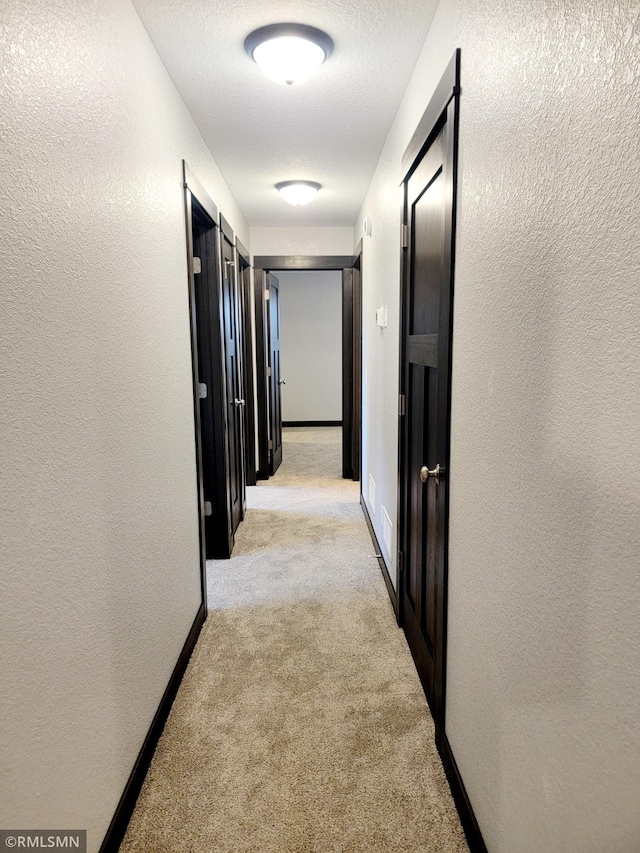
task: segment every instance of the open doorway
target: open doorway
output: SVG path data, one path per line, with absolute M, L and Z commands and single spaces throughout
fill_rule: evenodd
M 342 426 L 342 273 L 338 271 L 304 271 L 282 271 L 277 274 L 280 287 L 280 340 L 282 387 L 282 426 Z
M 271 338 L 275 305 L 271 305 L 270 294 L 275 273 L 279 280 L 287 272 L 336 272 L 340 275 L 341 317 L 340 322 L 342 345 L 339 360 L 343 381 L 334 385 L 334 390 L 340 389 L 342 400 L 338 418 L 287 418 L 286 409 L 283 419 L 287 424 L 299 420 L 325 420 L 341 425 L 343 441 L 343 478 L 359 480 L 360 464 L 361 382 L 361 294 L 359 284 L 360 250 L 353 256 L 255 256 L 254 263 L 256 337 L 256 358 L 257 406 L 256 429 L 258 457 L 257 479 L 267 479 L 274 469 L 273 460 L 275 450 L 273 412 L 275 398 L 280 410 L 283 385 L 288 380 L 283 373 L 276 378 L 272 365 Z M 340 349 L 339 338 L 333 352 L 334 358 Z M 314 411 L 308 407 L 300 411 Z M 281 420 L 275 429 L 281 429 Z

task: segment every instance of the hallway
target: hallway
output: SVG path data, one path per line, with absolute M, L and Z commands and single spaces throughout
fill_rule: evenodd
M 273 479 L 248 490 L 248 512 L 230 561 L 209 562 L 209 614 L 155 756 L 123 845 L 122 853 L 310 851 L 457 853 L 468 850 L 433 741 L 433 725 L 407 645 L 397 626 L 358 500 L 358 484 L 340 478 L 341 429 L 331 428 L 285 429 L 283 465 Z

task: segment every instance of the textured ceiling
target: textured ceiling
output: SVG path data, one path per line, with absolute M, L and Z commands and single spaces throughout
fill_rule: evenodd
M 353 225 L 387 135 L 437 6 L 437 0 L 405 0 L 397 5 L 389 0 L 273 0 L 262 3 L 245 0 L 132 0 L 250 226 L 289 226 Z M 267 79 L 243 50 L 244 39 L 250 31 L 265 24 L 292 21 L 325 29 L 335 42 L 334 52 L 315 77 L 299 87 L 282 87 Z M 293 208 L 281 199 L 273 184 L 295 178 L 319 181 L 324 188 L 308 207 Z

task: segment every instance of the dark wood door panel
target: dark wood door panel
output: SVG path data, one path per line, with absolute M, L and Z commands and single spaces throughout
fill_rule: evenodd
M 441 119 L 427 146 L 405 182 L 405 218 L 408 234 L 404 265 L 403 308 L 403 328 L 401 356 L 401 385 L 405 395 L 405 413 L 401 433 L 400 468 L 401 546 L 405 555 L 401 602 L 402 623 L 435 721 L 438 738 L 444 720 L 444 654 L 446 611 L 447 495 L 450 395 L 452 267 L 453 251 L 453 192 L 452 151 L 455 121 L 446 117 Z M 443 473 L 436 480 L 436 469 Z
M 422 483 L 418 473 L 423 463 L 426 448 L 425 444 L 424 415 L 427 403 L 425 384 L 426 372 L 424 366 L 409 364 L 408 397 L 411 403 L 408 414 L 409 420 L 407 483 L 410 495 L 407 533 L 410 546 L 406 576 L 409 610 L 413 612 L 416 618 L 420 621 L 423 604 L 422 556 L 424 548 L 424 521 L 422 513 Z
M 197 374 L 197 398 L 199 438 L 202 474 L 202 494 L 204 517 L 204 549 L 207 560 L 229 557 L 233 546 L 228 489 L 228 462 L 226 454 L 226 397 L 224 347 L 222 328 L 222 307 L 219 236 L 216 224 L 205 207 L 187 189 L 187 219 L 190 230 L 189 263 L 193 273 L 193 314 L 192 325 L 195 331 L 193 352 L 194 370 Z
M 276 472 L 282 461 L 282 432 L 281 387 L 282 381 L 281 372 L 280 349 L 280 321 L 279 284 L 278 279 L 270 272 L 268 278 L 268 287 L 269 295 L 268 306 L 269 328 L 269 365 L 270 369 L 269 384 L 270 414 L 270 449 L 269 472 L 271 476 Z
M 222 343 L 220 332 L 218 280 L 219 273 L 218 236 L 214 225 L 208 221 L 196 207 L 193 228 L 193 255 L 200 259 L 200 272 L 194 275 L 195 284 L 198 363 L 199 381 L 206 390 L 202 392 L 199 402 L 200 409 L 204 497 L 206 509 L 205 521 L 206 557 L 210 559 L 229 556 L 232 546 L 226 485 L 227 472 L 224 454 L 224 413 Z
M 244 515 L 245 495 L 243 423 L 242 350 L 242 335 L 237 286 L 234 248 L 224 236 L 222 242 L 222 291 L 224 340 L 226 371 L 225 381 L 226 387 L 227 449 L 229 463 L 229 489 L 232 533 L 235 532 Z
M 252 321 L 253 309 L 251 293 L 250 266 L 248 252 L 236 240 L 238 267 L 237 271 L 241 321 L 243 335 L 242 360 L 243 397 L 245 402 L 243 411 L 244 456 L 245 485 L 256 485 L 255 423 L 253 349 Z

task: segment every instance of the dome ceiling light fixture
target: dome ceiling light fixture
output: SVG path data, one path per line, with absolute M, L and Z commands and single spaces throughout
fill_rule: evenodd
M 300 24 L 284 23 L 270 25 L 259 28 L 248 35 L 244 43 L 245 50 L 267 76 L 281 85 L 294 85 L 304 82 L 318 69 L 333 50 L 333 40 L 324 32 L 314 27 Z
M 305 205 L 314 199 L 317 193 L 321 188 L 321 184 L 315 182 L 298 180 L 279 182 L 275 187 L 287 202 L 293 205 L 298 206 Z

